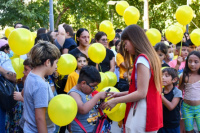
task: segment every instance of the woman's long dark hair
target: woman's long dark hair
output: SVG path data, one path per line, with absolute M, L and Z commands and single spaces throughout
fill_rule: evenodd
M 190 53 L 189 54 L 187 57 L 185 67 L 183 73 L 182 81 L 180 85 L 178 86 L 182 86 L 185 85 L 183 84 L 189 81 L 189 74 L 191 71 L 188 65 L 188 61 L 190 56 L 193 55 L 197 56 L 200 60 L 200 52 L 196 51 L 193 51 Z M 200 69 L 199 67 L 198 73 L 200 76 Z M 188 79 L 186 82 L 186 79 L 185 81 L 186 77 L 188 77 Z

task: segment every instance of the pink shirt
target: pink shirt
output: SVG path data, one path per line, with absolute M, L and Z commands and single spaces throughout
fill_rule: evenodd
M 185 68 L 185 63 L 187 62 L 184 61 L 184 63 L 183 61 L 179 67 L 179 68 L 178 72 L 179 76 L 183 73 L 183 69 Z M 177 59 L 173 59 L 175 60 L 170 61 L 168 65 L 173 68 L 175 68 L 175 67 L 177 64 Z
M 175 59 L 171 61 L 170 60 L 169 65 L 170 67 L 175 68 L 175 67 L 177 64 L 177 59 Z M 186 64 L 185 60 L 184 63 L 183 61 L 179 67 L 179 71 L 180 70 L 185 68 L 185 62 Z

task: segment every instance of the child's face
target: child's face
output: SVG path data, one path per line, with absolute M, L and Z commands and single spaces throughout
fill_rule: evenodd
M 79 57 L 77 60 L 77 66 L 78 70 L 82 69 L 82 67 L 88 65 L 88 63 L 85 57 Z
M 53 66 L 52 67 L 50 62 L 50 66 L 48 71 L 48 74 L 46 75 L 52 75 L 56 70 L 57 72 L 57 67 L 58 59 L 57 59 L 53 62 Z
M 199 70 L 200 66 L 200 59 L 195 55 L 190 55 L 188 59 L 188 65 L 189 69 L 193 72 L 197 72 Z
M 86 81 L 82 81 L 82 85 L 81 90 L 82 92 L 88 95 L 92 93 L 92 92 L 96 90 L 97 86 L 99 83 L 96 82 L 92 83 L 87 83 Z
M 118 43 L 118 45 L 116 47 L 117 52 L 118 52 L 121 44 L 122 43 Z
M 23 70 L 24 77 L 28 77 L 27 76 L 31 70 L 31 68 L 29 66 L 25 65 L 24 66 L 24 72 Z
M 157 53 L 161 62 L 163 61 L 166 56 L 166 55 L 159 50 L 158 49 Z
M 190 45 L 188 49 L 189 53 L 195 50 L 196 48 L 196 46 L 194 45 Z
M 172 76 L 167 73 L 169 72 L 163 72 L 162 75 L 162 82 L 163 84 L 161 85 L 166 86 L 173 84 L 172 77 Z
M 182 46 L 181 57 L 183 57 L 185 59 L 188 55 L 189 54 L 188 47 L 184 46 Z M 180 48 L 176 49 L 179 50 L 176 52 L 180 53 Z

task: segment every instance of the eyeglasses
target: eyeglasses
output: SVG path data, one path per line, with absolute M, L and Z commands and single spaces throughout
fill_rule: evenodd
M 110 40 L 108 39 L 101 39 L 102 42 L 108 42 Z
M 95 91 L 98 87 L 99 86 L 94 87 L 90 85 L 88 85 L 90 84 L 86 82 L 87 85 L 91 88 L 92 88 L 92 91 Z

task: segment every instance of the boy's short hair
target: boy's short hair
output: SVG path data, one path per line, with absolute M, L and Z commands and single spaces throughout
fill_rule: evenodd
M 164 68 L 162 71 L 162 73 L 166 72 L 172 77 L 172 81 L 174 78 L 177 78 L 177 80 L 174 84 L 173 82 L 173 86 L 176 86 L 178 82 L 178 73 L 176 69 L 172 68 Z
M 53 44 L 49 42 L 45 41 L 40 41 L 31 49 L 30 54 L 30 62 L 32 67 L 35 68 L 35 67 L 43 65 L 46 60 L 49 59 L 50 59 L 51 65 L 52 67 L 55 60 L 60 58 L 60 52 L 58 48 Z
M 32 70 L 32 68 L 31 63 L 29 58 L 28 58 L 24 60 L 23 65 L 29 66 Z
M 179 49 L 181 46 L 181 42 L 180 42 L 176 44 L 176 49 Z M 183 42 L 182 41 L 182 46 L 189 47 L 189 45 L 187 43 Z
M 64 28 L 66 33 L 69 32 L 69 35 L 73 37 L 73 29 L 70 25 L 64 24 L 63 27 Z
M 84 66 L 81 70 L 79 76 L 78 83 L 82 83 L 80 82 L 85 81 L 89 84 L 90 83 L 94 83 L 95 82 L 100 83 L 101 81 L 101 77 L 99 71 L 95 68 L 97 67 L 91 66 Z

